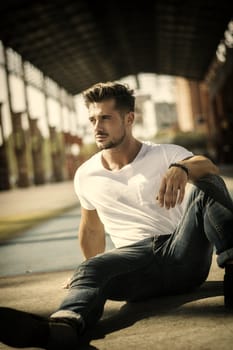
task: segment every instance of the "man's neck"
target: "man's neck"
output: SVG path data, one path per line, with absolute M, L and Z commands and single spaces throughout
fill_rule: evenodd
M 133 138 L 132 139 L 125 143 L 116 147 L 111 149 L 107 149 L 102 151 L 102 161 L 105 168 L 112 171 L 121 169 L 121 168 L 130 163 L 134 160 L 141 148 L 142 144 L 141 142 Z

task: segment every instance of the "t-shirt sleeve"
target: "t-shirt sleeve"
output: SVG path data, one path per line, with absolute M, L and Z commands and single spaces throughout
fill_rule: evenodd
M 192 155 L 194 154 L 183 147 L 178 145 L 168 144 L 164 144 L 163 146 L 163 150 L 166 163 L 167 161 L 167 166 L 168 168 L 170 164 L 173 163 L 180 161 L 186 158 L 194 156 Z
M 92 204 L 86 197 L 84 193 L 82 191 L 81 178 L 79 169 L 78 169 L 75 174 L 74 181 L 74 188 L 75 192 L 79 199 L 81 206 L 85 209 L 90 210 L 94 210 L 96 209 Z

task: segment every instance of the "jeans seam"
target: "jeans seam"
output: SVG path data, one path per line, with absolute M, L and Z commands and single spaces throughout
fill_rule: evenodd
M 207 207 L 206 213 L 208 216 L 210 223 L 215 230 L 218 234 L 218 236 L 221 240 L 223 237 L 222 233 L 220 226 L 216 225 L 214 222 L 213 218 L 209 212 Z
M 202 193 L 199 193 L 199 194 L 192 202 L 188 207 L 186 212 L 183 214 L 183 218 L 185 219 L 181 220 L 181 221 L 179 230 L 183 230 L 184 224 L 186 222 L 186 218 L 187 218 L 189 213 L 193 207 L 201 198 L 202 197 L 203 197 Z

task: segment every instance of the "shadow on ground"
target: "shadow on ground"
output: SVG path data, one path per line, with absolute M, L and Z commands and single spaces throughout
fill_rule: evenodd
M 106 310 L 104 317 L 95 327 L 93 330 L 86 333 L 81 343 L 81 349 L 86 350 L 97 349 L 97 348 L 89 344 L 92 339 L 103 339 L 106 335 L 134 325 L 136 322 L 156 316 L 156 317 L 186 315 L 192 315 L 193 318 L 200 316 L 204 318 L 214 314 L 217 316 L 219 314 L 226 316 L 228 314 L 233 316 L 233 312 L 227 310 L 221 305 L 214 305 L 216 306 L 205 304 L 200 302 L 203 299 L 221 296 L 223 295 L 223 285 L 222 281 L 206 281 L 201 287 L 194 291 L 186 294 L 181 294 L 174 296 L 159 297 L 141 302 L 129 302 L 125 304 L 116 312 L 116 310 Z M 182 308 L 185 304 L 189 304 L 186 307 Z M 198 302 L 197 304 L 191 302 Z
M 94 328 L 84 334 L 78 350 L 166 350 L 171 348 L 175 350 L 232 350 L 233 338 L 233 312 L 229 312 L 224 308 L 223 289 L 223 275 L 224 271 L 216 266 L 216 259 L 214 258 L 211 270 L 208 279 L 201 287 L 190 293 L 170 296 L 159 297 L 145 301 L 128 303 L 113 301 L 107 301 L 102 319 Z M 56 310 L 67 291 L 62 289 L 62 285 L 72 273 L 72 271 L 58 271 L 60 272 L 31 274 L 0 278 L 0 304 L 6 306 L 42 315 L 48 316 Z M 0 344 L 0 350 L 8 350 L 7 346 Z

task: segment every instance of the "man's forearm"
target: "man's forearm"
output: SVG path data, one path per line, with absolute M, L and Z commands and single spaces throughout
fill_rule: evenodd
M 211 160 L 203 156 L 194 156 L 175 163 L 170 164 L 169 168 L 162 179 L 157 198 L 159 205 L 168 209 L 173 208 L 176 204 L 180 204 L 183 200 L 185 192 L 185 188 L 188 181 L 193 182 L 209 174 L 218 174 L 219 172 L 218 168 L 213 164 Z M 185 168 L 180 167 L 179 165 L 183 165 Z
M 192 156 L 194 157 L 178 162 L 178 163 L 182 164 L 187 167 L 189 174 L 189 181 L 193 182 L 194 181 L 200 178 L 209 174 L 219 174 L 219 170 L 217 166 L 209 159 L 203 156 Z
M 87 259 L 93 257 L 98 254 L 103 253 L 105 250 L 105 236 L 104 232 L 99 232 L 101 233 L 95 232 L 79 231 L 79 240 L 81 249 L 83 254 L 86 260 Z

